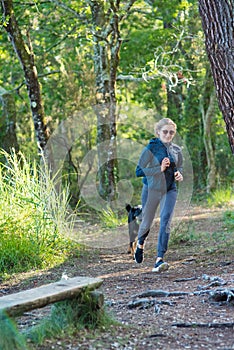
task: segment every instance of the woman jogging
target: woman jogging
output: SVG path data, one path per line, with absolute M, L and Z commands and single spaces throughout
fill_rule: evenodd
M 177 126 L 170 118 L 162 118 L 155 126 L 155 138 L 151 139 L 148 145 L 143 149 L 136 170 L 136 177 L 143 177 L 142 200 L 142 221 L 139 228 L 138 235 L 138 242 L 134 256 L 136 263 L 142 263 L 144 256 L 144 249 L 145 241 L 148 235 L 155 216 L 156 211 L 160 203 L 160 224 L 155 265 L 152 272 L 160 272 L 168 269 L 169 266 L 163 259 L 168 247 L 168 243 L 170 234 L 170 229 L 174 208 L 176 203 L 177 195 L 176 181 L 183 181 L 182 168 L 183 158 L 181 148 L 172 142 L 176 132 Z

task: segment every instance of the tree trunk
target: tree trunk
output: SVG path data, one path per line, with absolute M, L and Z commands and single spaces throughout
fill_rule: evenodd
M 233 39 L 234 31 L 234 23 L 233 18 L 234 8 L 234 4 L 232 0 L 199 0 L 199 9 L 202 20 L 203 29 L 205 34 L 206 49 L 209 60 L 214 81 L 219 105 L 221 111 L 225 122 L 230 145 L 233 155 L 234 153 L 234 85 L 234 43 Z
M 182 93 L 183 95 L 182 87 L 183 86 L 179 85 L 174 88 L 174 91 L 170 91 L 168 87 L 167 90 L 167 117 L 173 119 L 173 121 L 177 123 L 182 119 L 183 113 L 183 100 Z
M 116 198 L 116 184 L 118 175 L 117 166 L 116 135 L 116 95 L 115 90 L 117 69 L 119 62 L 119 53 L 121 42 L 119 30 L 118 5 L 110 4 L 112 11 L 107 15 L 104 9 L 104 2 L 100 1 L 89 1 L 92 13 L 94 48 L 94 63 L 96 78 L 96 94 L 97 132 L 97 139 L 99 170 L 99 193 L 110 202 Z
M 209 100 L 209 104 L 207 110 L 205 110 L 204 100 L 201 104 L 201 109 L 203 124 L 203 139 L 205 147 L 207 162 L 208 170 L 206 187 L 207 189 L 207 193 L 211 193 L 209 192 L 214 189 L 216 184 L 216 173 L 215 156 L 213 147 L 212 142 L 212 120 L 215 114 L 216 98 L 215 93 L 214 89 L 211 93 Z
M 15 149 L 16 153 L 19 151 L 19 147 L 16 134 L 16 114 L 15 101 L 13 95 L 1 87 L 0 88 L 0 99 L 2 103 L 3 111 L 2 116 L 0 119 L 0 135 L 1 139 L 0 148 L 4 149 L 5 151 L 9 153 L 13 147 Z
M 49 137 L 47 127 L 45 122 L 44 113 L 41 97 L 40 86 L 38 79 L 37 71 L 34 60 L 34 56 L 31 44 L 28 36 L 29 42 L 28 46 L 24 40 L 16 19 L 14 13 L 12 0 L 1 0 L 4 19 L 5 23 L 4 27 L 6 30 L 23 69 L 27 88 L 30 101 L 30 105 L 32 113 L 38 146 L 40 152 L 44 150 Z

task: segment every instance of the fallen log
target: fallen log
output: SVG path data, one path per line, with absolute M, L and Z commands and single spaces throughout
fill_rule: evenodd
M 34 288 L 28 290 L 24 290 L 17 293 L 8 294 L 8 295 L 0 297 L 0 312 L 5 312 L 9 316 L 17 316 L 21 315 L 25 312 L 35 309 L 44 307 L 44 306 L 69 299 L 72 299 L 77 297 L 86 291 L 91 291 L 96 289 L 100 287 L 103 282 L 100 278 L 94 278 L 78 276 L 79 277 L 70 278 L 65 280 L 62 279 L 56 282 L 44 285 Z

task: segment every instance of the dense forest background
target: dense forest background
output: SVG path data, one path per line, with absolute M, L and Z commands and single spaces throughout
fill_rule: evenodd
M 206 310 L 203 302 L 194 291 L 216 286 L 206 281 L 220 280 L 221 285 L 232 282 L 229 277 L 233 265 L 234 199 L 233 185 L 234 121 L 233 97 L 234 93 L 233 0 L 10 0 L 1 0 L 0 53 L 0 281 L 2 295 L 80 274 L 99 276 L 105 281 L 104 291 L 108 299 L 105 305 L 120 314 L 121 325 L 107 319 L 101 307 L 97 322 L 92 301 L 85 298 L 84 309 L 76 300 L 74 309 L 64 303 L 53 309 L 51 318 L 44 317 L 44 313 L 28 313 L 19 334 L 13 322 L 1 316 L 0 349 L 53 348 L 85 348 L 129 348 L 155 348 L 162 344 L 165 349 L 174 344 L 193 348 L 195 343 L 212 349 L 215 344 L 221 348 L 234 340 L 230 326 L 230 312 L 226 301 L 222 301 L 218 311 Z M 139 269 L 131 267 L 132 257 L 126 255 L 129 242 L 129 227 L 126 203 L 137 205 L 141 202 L 142 179 L 135 176 L 136 165 L 143 148 L 154 135 L 154 125 L 161 117 L 169 117 L 177 123 L 175 141 L 183 148 L 184 164 L 184 181 L 178 184 L 178 194 L 170 242 L 169 262 L 173 265 L 166 278 L 151 276 L 147 259 L 154 254 L 154 243 L 147 246 L 146 265 Z M 138 300 L 132 298 L 144 295 L 135 293 L 143 288 L 172 290 L 174 281 L 179 288 L 191 291 L 188 303 L 175 293 L 175 301 L 145 304 L 134 312 L 128 305 Z M 185 320 L 188 334 L 169 324 L 176 319 Z M 87 319 L 91 319 L 92 334 L 88 332 Z M 194 323 L 187 323 L 194 319 L 198 326 L 194 334 Z M 96 333 L 96 327 L 100 327 L 101 336 Z M 151 319 L 149 305 L 154 309 Z M 157 221 L 152 238 L 158 229 Z M 196 285 L 203 280 L 204 286 Z M 208 337 L 206 326 L 211 330 Z M 105 343 L 99 343 L 100 336 Z M 213 331 L 219 326 L 220 332 Z
M 0 36 L 0 62 L 1 66 L 0 81 L 1 112 L 0 121 L 0 147 L 9 153 L 14 149 L 32 159 L 40 159 L 42 151 L 53 149 L 59 159 L 53 156 L 52 167 L 57 172 L 62 159 L 62 178 L 70 186 L 71 204 L 75 206 L 79 201 L 83 191 L 96 191 L 88 181 L 94 167 L 95 186 L 99 187 L 99 192 L 103 198 L 115 199 L 116 184 L 121 180 L 124 192 L 124 179 L 131 179 L 137 197 L 132 200 L 138 201 L 140 194 L 140 179 L 135 179 L 135 164 L 143 146 L 153 134 L 153 125 L 160 117 L 170 117 L 177 123 L 180 142 L 186 149 L 192 164 L 193 178 L 193 192 L 197 197 L 222 186 L 230 186 L 234 176 L 233 159 L 222 114 L 218 107 L 212 75 L 206 54 L 201 20 L 197 1 L 166 0 L 162 1 L 75 1 L 36 1 L 2 1 L 2 22 Z M 116 153 L 121 142 L 125 144 L 119 157 Z M 93 149 L 98 154 L 97 165 Z M 105 152 L 101 149 L 100 144 L 105 144 Z M 137 156 L 132 158 L 132 152 L 136 152 Z

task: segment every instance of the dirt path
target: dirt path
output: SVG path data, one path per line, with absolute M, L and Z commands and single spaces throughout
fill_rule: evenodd
M 89 334 L 84 331 L 75 336 L 64 339 L 59 339 L 55 342 L 48 341 L 44 347 L 37 347 L 37 349 L 68 349 L 66 350 L 85 349 L 89 350 L 96 349 L 106 350 L 113 349 L 129 350 L 162 349 L 167 350 L 192 349 L 210 349 L 225 350 L 234 349 L 234 327 L 228 327 L 229 323 L 234 323 L 234 305 L 230 303 L 215 303 L 204 290 L 212 291 L 218 288 L 234 289 L 234 249 L 220 249 L 223 242 L 217 239 L 225 228 L 220 222 L 221 211 L 217 211 L 193 209 L 190 216 L 189 225 L 193 225 L 193 233 L 199 237 L 188 244 L 181 244 L 171 246 L 166 256 L 170 267 L 168 271 L 158 274 L 151 272 L 154 261 L 154 248 L 155 242 L 153 238 L 147 241 L 144 263 L 138 265 L 127 253 L 127 244 L 113 249 L 103 249 L 94 254 L 92 250 L 80 259 L 67 262 L 66 266 L 62 266 L 56 270 L 44 272 L 40 275 L 24 276 L 19 281 L 13 280 L 7 284 L 1 285 L 1 289 L 8 288 L 7 292 L 24 288 L 50 280 L 56 280 L 65 270 L 69 277 L 77 275 L 99 277 L 103 278 L 102 290 L 105 296 L 107 308 L 123 326 L 113 326 L 100 332 Z M 164 291 L 156 296 L 138 295 L 148 291 Z M 180 327 L 179 324 L 186 324 L 199 323 L 198 327 Z M 215 324 L 224 324 L 219 328 L 215 328 Z M 200 232 L 207 233 L 202 239 Z M 39 317 L 36 311 L 34 317 Z M 173 292 L 185 292 L 177 294 Z M 132 304 L 138 302 L 138 306 Z M 201 292 L 196 294 L 192 292 Z

